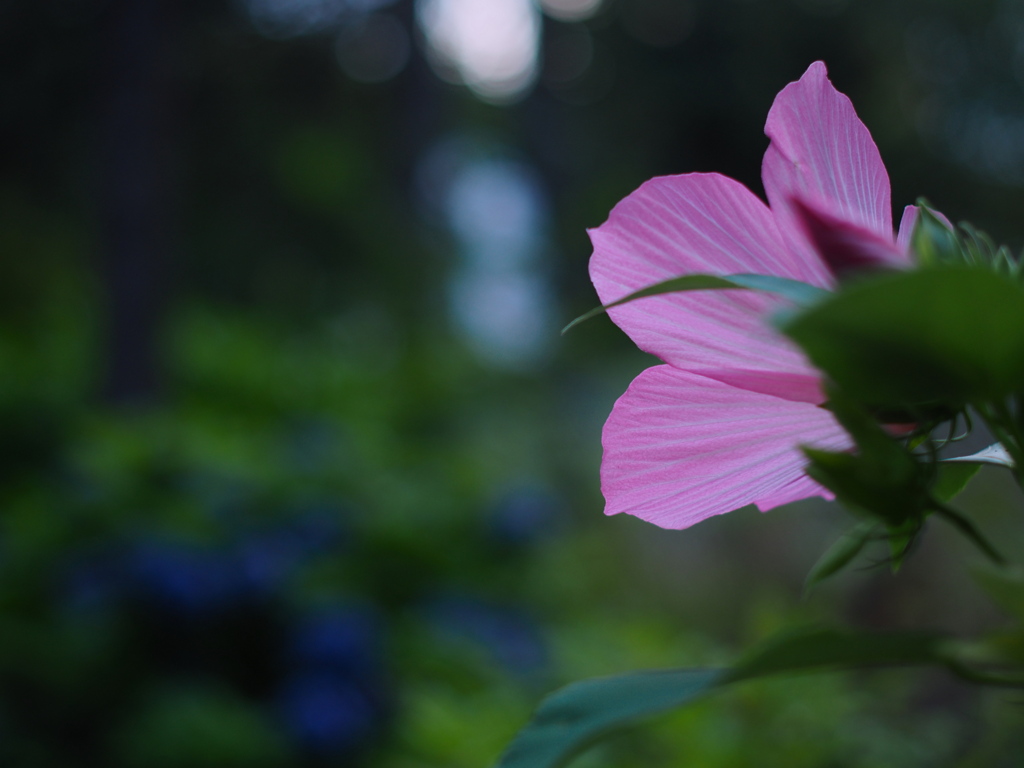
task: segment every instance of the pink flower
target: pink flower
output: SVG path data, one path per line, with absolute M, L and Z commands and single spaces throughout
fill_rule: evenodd
M 767 317 L 790 304 L 778 296 L 748 290 L 672 293 L 640 299 L 609 310 L 612 318 L 640 347 L 665 362 L 642 372 L 617 402 L 603 430 L 602 488 L 608 514 L 627 512 L 666 528 L 684 528 L 707 518 L 754 503 L 761 511 L 804 498 L 831 495 L 807 476 L 801 444 L 834 451 L 851 448 L 851 440 L 822 404 L 821 378 L 797 348 L 772 328 Z M 893 236 L 889 179 L 876 145 L 848 99 L 830 84 L 824 64 L 816 61 L 799 81 L 789 84 L 777 95 L 764 128 L 771 141 L 762 163 L 762 179 L 770 207 L 743 185 L 723 175 L 695 173 L 651 179 L 615 206 L 606 222 L 589 233 L 594 247 L 589 272 L 602 302 L 607 304 L 644 287 L 688 273 L 719 274 L 755 273 L 790 278 L 829 289 L 847 269 L 909 265 L 908 245 L 917 209 L 905 209 L 898 238 Z

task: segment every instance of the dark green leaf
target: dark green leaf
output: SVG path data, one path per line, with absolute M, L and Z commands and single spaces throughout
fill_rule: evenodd
M 973 400 L 1000 400 L 1019 389 L 1024 378 L 1024 287 L 1013 280 L 977 266 L 941 266 L 865 279 L 783 323 L 783 331 L 797 342 L 819 368 L 851 395 L 874 407 L 903 408 L 936 403 L 956 407 Z
M 562 330 L 563 334 L 575 326 L 614 307 L 642 298 L 670 293 L 690 291 L 733 289 L 753 290 L 778 294 L 790 300 L 800 307 L 807 307 L 828 295 L 829 291 L 798 281 L 774 276 L 751 274 L 741 274 L 722 276 L 699 274 L 691 274 L 667 280 L 639 290 L 611 303 L 597 307 L 576 318 Z
M 828 386 L 826 390 L 828 399 L 826 406 L 853 439 L 863 459 L 872 464 L 874 471 L 890 475 L 897 474 L 901 477 L 910 477 L 917 472 L 914 460 L 905 447 L 884 429 L 877 418 L 843 391 L 833 386 Z
M 1019 621 L 1024 622 L 1024 571 L 1018 566 L 985 566 L 974 569 L 973 574 L 977 582 L 993 600 L 1005 611 Z
M 919 632 L 871 633 L 841 631 L 832 629 L 812 627 L 787 633 L 766 643 L 754 651 L 724 675 L 721 683 L 732 682 L 781 673 L 819 669 L 858 668 L 868 666 L 884 666 L 931 663 L 936 661 L 941 637 L 933 633 Z
M 804 447 L 804 452 L 809 461 L 806 471 L 810 477 L 833 492 L 841 503 L 893 528 L 923 517 L 927 508 L 928 494 L 916 475 L 903 472 L 897 466 L 892 472 L 863 456 L 842 452 L 828 452 Z

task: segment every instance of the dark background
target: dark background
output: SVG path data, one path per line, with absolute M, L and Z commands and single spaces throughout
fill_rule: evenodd
M 614 203 L 652 175 L 719 170 L 758 191 L 764 120 L 775 94 L 819 58 L 872 131 L 889 169 L 896 212 L 922 194 L 954 221 L 966 219 L 1017 249 L 1024 238 L 1024 3 L 969 0 L 625 0 L 509 6 L 528 22 L 521 83 L 498 85 L 443 57 L 427 0 L 5 0 L 0 3 L 0 761 L 9 766 L 354 766 L 465 768 L 490 764 L 545 691 L 576 678 L 642 667 L 726 663 L 749 643 L 791 623 L 822 617 L 870 627 L 937 627 L 969 632 L 1001 621 L 969 583 L 964 547 L 936 528 L 897 579 L 870 562 L 801 600 L 802 576 L 850 520 L 841 510 L 811 500 L 764 516 L 746 509 L 679 533 L 601 514 L 599 430 L 616 397 L 649 360 L 604 318 L 559 337 L 559 327 L 597 302 L 587 278 L 588 228 L 601 223 Z M 937 674 L 889 673 L 758 683 L 611 741 L 579 765 L 1014 766 L 1021 752 L 1019 708 L 1008 694 L 976 692 Z M 963 501 L 1007 551 L 1020 551 L 1019 500 L 993 471 Z M 449 7 L 497 13 L 504 0 L 465 0 Z

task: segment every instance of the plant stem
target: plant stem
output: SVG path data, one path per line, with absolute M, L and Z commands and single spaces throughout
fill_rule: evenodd
M 935 511 L 952 525 L 957 528 L 991 560 L 998 565 L 1006 565 L 1007 561 L 987 540 L 972 522 L 957 511 L 938 501 L 933 501 Z

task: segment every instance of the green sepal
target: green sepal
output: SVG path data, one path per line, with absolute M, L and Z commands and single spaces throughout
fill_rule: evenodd
M 878 535 L 880 527 L 875 521 L 862 521 L 853 528 L 846 532 L 832 545 L 826 550 L 812 568 L 805 579 L 804 588 L 805 594 L 818 584 L 846 567 L 864 548 L 870 542 Z
M 899 571 L 918 538 L 923 526 L 923 513 L 920 518 L 907 521 L 899 527 L 891 527 L 888 531 L 888 542 L 890 553 L 890 570 L 894 575 Z
M 936 467 L 936 475 L 932 488 L 932 493 L 935 498 L 943 502 L 950 501 L 962 492 L 972 478 L 977 474 L 981 467 L 980 463 L 955 462 L 950 461 L 940 461 Z
M 911 238 L 911 250 L 920 266 L 933 266 L 943 264 L 961 264 L 978 265 L 1015 280 L 1020 280 L 1023 275 L 1020 260 L 1014 258 L 1007 246 L 997 246 L 988 234 L 975 228 L 967 222 L 962 222 L 954 228 L 939 219 L 925 199 L 919 198 L 918 203 L 918 216 Z
M 889 435 L 867 411 L 836 388 L 830 387 L 826 406 L 855 441 L 857 452 L 832 452 L 806 447 L 802 449 L 809 461 L 806 471 L 810 477 L 833 492 L 841 503 L 892 529 L 902 529 L 905 525 L 918 526 L 927 511 L 929 498 L 925 469 L 907 449 Z
M 963 262 L 963 255 L 956 233 L 934 214 L 928 202 L 922 198 L 917 201 L 918 213 L 911 239 L 911 248 L 921 266 L 930 266 Z

